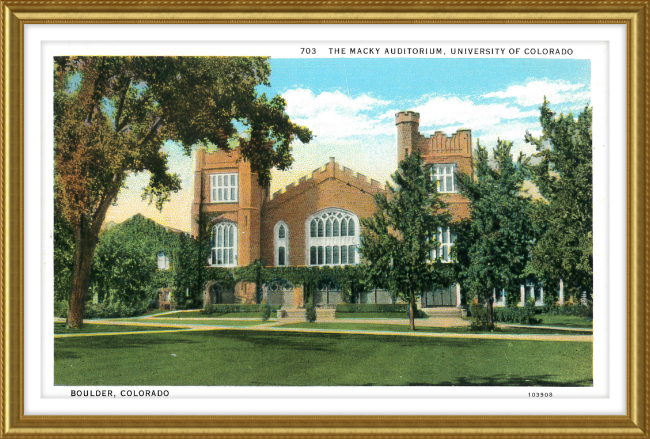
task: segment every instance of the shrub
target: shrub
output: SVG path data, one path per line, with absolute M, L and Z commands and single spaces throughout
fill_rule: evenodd
M 54 316 L 56 317 L 67 318 L 68 312 L 68 306 L 67 302 L 63 301 L 58 301 L 54 303 Z
M 494 322 L 512 323 L 528 325 L 540 323 L 540 319 L 535 318 L 536 313 L 536 309 L 532 307 L 526 306 L 527 307 L 507 308 L 494 308 Z
M 266 303 L 262 305 L 262 320 L 264 321 L 268 321 L 271 315 L 271 306 Z
M 374 313 L 389 312 L 404 312 L 408 313 L 409 305 L 407 304 L 338 304 L 336 308 L 336 312 L 343 313 L 357 313 L 361 312 L 365 313 L 376 312 Z
M 534 297 L 529 297 L 526 299 L 525 306 L 525 307 L 532 308 L 536 307 L 535 306 L 536 301 Z
M 121 303 L 106 304 L 102 303 L 98 304 L 91 303 L 87 303 L 85 309 L 85 318 L 118 318 L 139 316 L 145 314 L 147 311 L 147 306 L 143 305 L 137 306 L 127 306 Z
M 216 314 L 214 313 L 223 314 L 229 313 L 252 312 L 263 312 L 263 305 L 257 304 L 207 304 L 201 311 L 201 313 L 206 314 Z M 268 305 L 271 311 L 276 311 L 281 307 L 277 306 L 272 306 Z
M 578 316 L 588 318 L 593 318 L 593 304 L 590 300 L 586 306 L 582 305 L 567 304 L 560 306 L 548 306 L 544 307 L 543 312 L 547 313 L 550 315 L 561 315 Z
M 472 319 L 471 325 L 473 329 L 483 329 L 487 327 L 487 309 L 483 306 L 477 303 L 473 303 L 470 307 L 470 315 Z
M 310 299 L 306 307 L 306 318 L 308 322 L 315 322 L 317 319 L 317 315 L 316 310 L 311 299 Z

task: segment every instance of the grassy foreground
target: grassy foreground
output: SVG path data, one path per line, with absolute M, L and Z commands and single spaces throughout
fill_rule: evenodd
M 475 330 L 469 327 L 434 327 L 420 326 L 416 323 L 416 332 L 435 333 L 472 334 L 526 334 L 567 335 L 592 335 L 592 332 L 584 331 L 575 331 L 569 332 L 565 331 L 540 328 L 519 328 L 515 327 L 511 328 L 506 327 L 502 328 L 497 328 L 493 331 L 483 330 Z M 303 322 L 280 325 L 278 327 L 287 328 L 316 329 L 331 330 L 354 330 L 377 331 L 407 332 L 411 332 L 409 325 L 389 324 L 359 323 L 341 323 L 337 322 L 327 323 L 317 322 L 313 323 Z
M 54 334 L 76 334 L 99 333 L 126 332 L 160 330 L 160 327 L 148 326 L 139 326 L 124 324 L 126 325 L 116 325 L 94 324 L 85 323 L 81 329 L 67 329 L 65 323 L 61 322 L 54 322 Z
M 410 337 L 338 334 L 279 333 L 259 331 L 220 330 L 187 332 L 65 338 L 55 338 L 54 383 L 58 385 L 174 385 L 311 386 L 422 385 L 445 386 L 593 386 L 592 344 L 583 342 L 453 339 L 438 338 L 428 339 Z

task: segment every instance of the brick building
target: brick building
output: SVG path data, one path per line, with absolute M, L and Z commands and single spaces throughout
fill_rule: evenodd
M 193 235 L 198 235 L 198 218 L 201 213 L 208 218 L 208 229 L 212 236 L 208 265 L 226 267 L 245 266 L 261 257 L 268 266 L 322 266 L 351 265 L 359 263 L 360 218 L 371 216 L 376 209 L 372 195 L 385 190 L 383 185 L 340 165 L 332 158 L 325 165 L 271 196 L 268 192 L 257 184 L 257 178 L 237 151 L 208 153 L 202 149 L 197 152 L 193 209 Z M 396 113 L 398 160 L 402 160 L 410 152 L 419 151 L 427 163 L 434 163 L 439 191 L 448 203 L 454 220 L 469 216 L 469 202 L 459 194 L 455 176 L 456 171 L 468 173 L 472 171 L 472 142 L 470 129 L 460 129 L 449 138 L 441 131 L 427 138 L 419 133 L 419 114 L 411 111 Z M 460 288 L 455 285 L 449 289 L 428 293 L 422 299 L 422 306 L 460 306 Z M 300 306 L 302 291 L 290 285 L 270 285 L 268 295 L 286 306 Z M 449 249 L 453 244 L 453 237 L 449 229 L 439 230 L 440 258 L 450 261 Z M 237 285 L 232 301 L 254 302 L 255 294 L 250 285 Z M 371 302 L 390 302 L 390 295 L 386 292 L 374 291 L 364 299 Z M 336 291 L 328 291 L 324 303 L 331 304 L 341 299 Z M 218 297 L 233 297 L 220 293 Z

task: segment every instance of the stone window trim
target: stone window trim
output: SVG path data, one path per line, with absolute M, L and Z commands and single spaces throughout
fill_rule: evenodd
M 456 176 L 457 168 L 457 163 L 436 163 L 432 165 L 433 173 L 433 178 L 437 180 L 438 184 L 438 193 L 444 194 L 459 193 Z
M 309 266 L 331 266 L 354 265 L 359 263 L 358 249 L 360 242 L 360 225 L 358 216 L 346 210 L 338 208 L 325 208 L 309 216 L 305 222 L 306 245 L 305 250 L 305 263 Z
M 278 221 L 274 227 L 274 258 L 275 266 L 289 266 L 289 229 L 287 224 L 283 221 Z
M 157 266 L 159 270 L 169 270 L 170 264 L 169 258 L 164 250 L 157 253 Z
M 211 229 L 210 254 L 208 261 L 208 265 L 216 267 L 236 267 L 238 259 L 238 228 L 236 223 L 228 220 L 223 220 L 214 224 Z
M 210 203 L 238 203 L 238 194 L 239 184 L 238 173 L 227 172 L 225 173 L 213 173 L 209 174 L 209 181 L 210 185 L 209 200 Z

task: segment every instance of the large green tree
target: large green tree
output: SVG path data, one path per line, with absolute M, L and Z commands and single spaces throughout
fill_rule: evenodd
M 593 293 L 593 187 L 592 140 L 592 107 L 586 107 L 580 114 L 577 119 L 571 114 L 556 116 L 545 99 L 541 109 L 540 121 L 542 128 L 542 137 L 536 138 L 527 133 L 526 141 L 536 146 L 541 162 L 532 168 L 532 177 L 545 201 L 537 204 L 534 216 L 535 221 L 544 232 L 532 250 L 531 271 L 537 274 L 555 281 L 563 280 L 568 292 L 578 297 L 582 292 Z
M 412 153 L 399 163 L 398 170 L 391 177 L 394 185 L 387 184 L 388 194 L 379 193 L 374 196 L 377 210 L 373 217 L 361 219 L 362 227 L 360 253 L 369 264 L 368 269 L 372 278 L 382 283 L 410 304 L 410 329 L 415 330 L 416 298 L 435 284 L 444 283 L 446 265 L 432 259 L 432 254 L 439 246 L 437 240 L 438 228 L 449 226 L 451 218 L 446 205 L 437 191 L 437 184 L 433 176 L 431 166 L 425 166 L 422 157 L 417 153 Z
M 179 233 L 171 231 L 140 214 L 137 214 L 127 220 L 102 231 L 92 262 L 89 290 L 93 292 L 99 302 L 108 305 L 119 305 L 143 307 L 149 305 L 151 301 L 156 299 L 159 288 L 173 287 L 173 277 L 177 265 L 176 257 L 179 251 L 181 237 Z M 159 270 L 157 260 L 158 253 L 164 253 L 171 262 L 169 269 Z
M 161 208 L 172 192 L 179 190 L 181 183 L 177 175 L 168 172 L 167 155 L 160 148 L 169 139 L 181 144 L 189 155 L 193 145 L 203 143 L 227 150 L 233 142 L 238 145 L 244 159 L 250 162 L 262 185 L 269 185 L 271 167 L 285 169 L 292 163 L 291 142 L 295 138 L 307 143 L 312 136 L 309 130 L 292 123 L 284 111 L 286 103 L 280 95 L 268 100 L 265 94 L 257 94 L 258 85 L 269 85 L 270 68 L 267 58 L 254 57 L 122 57 L 91 56 L 87 57 L 54 57 L 54 110 L 55 194 L 57 207 L 74 232 L 74 254 L 69 301 L 68 327 L 80 327 L 83 323 L 84 300 L 87 293 L 91 263 L 101 227 L 109 207 L 115 200 L 129 173 L 149 171 L 151 178 L 143 196 Z M 247 126 L 247 134 L 238 136 L 237 123 Z
M 477 143 L 474 174 L 458 174 L 459 191 L 471 202 L 470 218 L 462 223 L 458 230 L 457 238 L 452 251 L 456 258 L 456 268 L 466 292 L 481 299 L 487 304 L 488 313 L 488 325 L 493 327 L 493 297 L 495 290 L 512 292 L 520 287 L 528 259 L 529 249 L 534 239 L 534 232 L 530 220 L 531 199 L 522 193 L 522 186 L 526 176 L 526 167 L 522 155 L 514 162 L 511 153 L 511 143 L 499 140 L 493 152 L 493 165 L 489 161 L 487 149 Z

